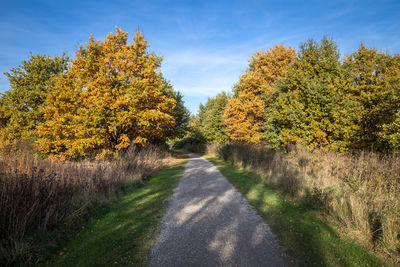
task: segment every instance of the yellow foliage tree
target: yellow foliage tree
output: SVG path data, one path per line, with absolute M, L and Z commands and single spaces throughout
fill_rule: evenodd
M 275 89 L 278 79 L 284 75 L 286 70 L 296 56 L 295 49 L 281 45 L 277 45 L 265 52 L 255 52 L 249 62 L 249 67 L 246 71 L 240 78 L 239 82 L 235 86 L 235 93 L 233 97 L 227 104 L 224 114 L 224 119 L 227 126 L 227 134 L 232 141 L 249 142 L 253 143 L 260 142 L 261 135 L 265 120 L 265 107 L 267 106 L 269 98 Z
M 260 142 L 260 133 L 263 127 L 263 123 L 265 104 L 263 100 L 259 97 L 255 97 L 252 93 L 240 92 L 238 96 L 231 99 L 226 106 L 224 113 L 224 120 L 226 124 L 226 131 L 229 135 L 229 138 L 234 141 L 255 143 Z
M 133 44 L 128 44 L 128 33 L 117 28 L 117 34 L 110 33 L 104 41 L 97 41 L 91 36 L 86 46 L 80 45 L 75 58 L 66 73 L 57 78 L 54 87 L 48 95 L 43 109 L 45 122 L 38 126 L 39 139 L 38 146 L 43 153 L 51 154 L 61 159 L 92 155 L 102 157 L 128 147 L 133 143 L 144 145 L 154 140 L 163 138 L 165 129 L 174 125 L 173 109 L 175 105 L 175 100 L 163 94 L 164 83 L 159 69 L 162 58 L 147 52 L 148 43 L 138 30 L 135 35 Z

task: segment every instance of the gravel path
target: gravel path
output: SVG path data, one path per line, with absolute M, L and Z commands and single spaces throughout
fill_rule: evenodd
M 210 162 L 196 155 L 191 155 L 191 159 L 188 163 L 182 179 L 175 191 L 167 212 L 163 219 L 160 234 L 151 253 L 150 266 L 286 266 L 283 253 L 270 229 L 241 195 Z

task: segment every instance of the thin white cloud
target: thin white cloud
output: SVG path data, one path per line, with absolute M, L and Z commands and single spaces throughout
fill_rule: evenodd
M 195 49 L 189 49 L 179 52 L 171 52 L 165 55 L 162 70 L 165 76 L 172 81 L 174 87 L 185 95 L 190 96 L 212 96 L 224 90 L 228 92 L 246 67 L 248 55 L 247 53 L 234 53 L 217 50 L 212 51 Z
M 350 13 L 356 9 L 353 8 L 344 8 L 339 10 L 329 13 L 331 14 L 328 14 L 326 18 L 330 20 L 332 20 L 340 18 Z
M 163 56 L 162 71 L 166 78 L 170 80 L 176 89 L 180 91 L 186 96 L 197 96 L 201 97 L 208 96 L 213 96 L 223 91 L 229 92 L 234 84 L 238 81 L 239 77 L 247 68 L 249 59 L 254 52 L 258 50 L 267 50 L 274 45 L 282 43 L 286 45 L 298 45 L 298 40 L 304 39 L 304 33 L 277 37 L 265 34 L 244 42 L 228 46 L 222 49 L 208 49 L 190 48 L 178 51 L 167 51 Z
M 187 51 L 171 53 L 170 58 L 176 64 L 194 65 L 199 64 L 213 64 L 217 65 L 230 63 L 234 63 L 241 59 L 241 57 L 234 55 L 228 55 L 220 54 L 216 52 L 211 53 L 207 51 L 193 50 L 185 50 Z

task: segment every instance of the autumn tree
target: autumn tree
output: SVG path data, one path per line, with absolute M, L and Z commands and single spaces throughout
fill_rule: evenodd
M 81 156 L 95 155 L 101 157 L 126 148 L 132 144 L 146 145 L 151 141 L 165 137 L 165 129 L 174 126 L 174 119 L 173 114 L 176 101 L 163 92 L 165 84 L 159 69 L 162 59 L 154 54 L 147 51 L 148 44 L 141 32 L 137 31 L 132 44 L 128 44 L 128 33 L 117 28 L 117 34 L 109 33 L 104 41 L 95 41 L 92 35 L 87 44 L 79 46 L 68 72 L 59 76 L 47 97 L 46 104 L 43 109 L 45 122 L 38 127 L 40 138 L 38 142 L 39 148 L 43 153 L 55 155 L 60 158 L 75 158 Z
M 257 97 L 253 94 L 245 92 L 240 92 L 237 97 L 230 99 L 224 111 L 224 121 L 226 124 L 226 130 L 230 139 L 234 141 L 255 143 L 260 142 L 260 135 L 264 124 L 265 108 L 265 104 L 261 97 Z
M 38 55 L 31 54 L 27 61 L 23 61 L 21 65 L 5 73 L 9 81 L 10 89 L 0 96 L 0 146 L 3 147 L 17 142 L 23 140 L 35 140 L 37 136 L 36 126 L 43 122 L 43 112 L 42 110 L 47 94 L 54 83 L 54 78 L 58 75 L 65 72 L 68 64 L 69 58 L 65 55 L 52 57 L 44 55 Z
M 240 77 L 239 81 L 234 88 L 234 95 L 227 105 L 224 115 L 224 119 L 226 124 L 228 135 L 232 141 L 250 142 L 255 143 L 261 141 L 261 135 L 265 122 L 265 109 L 269 102 L 269 98 L 274 91 L 278 80 L 285 75 L 286 69 L 290 66 L 296 55 L 293 48 L 282 45 L 277 45 L 265 52 L 255 52 L 249 62 L 249 66 L 245 73 Z

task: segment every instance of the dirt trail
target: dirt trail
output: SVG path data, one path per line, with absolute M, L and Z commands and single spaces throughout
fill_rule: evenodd
M 196 155 L 191 155 L 191 159 L 188 163 L 181 181 L 176 189 L 166 214 L 162 222 L 160 234 L 152 251 L 150 262 L 150 266 L 286 266 L 283 253 L 269 227 L 240 194 L 210 162 Z

